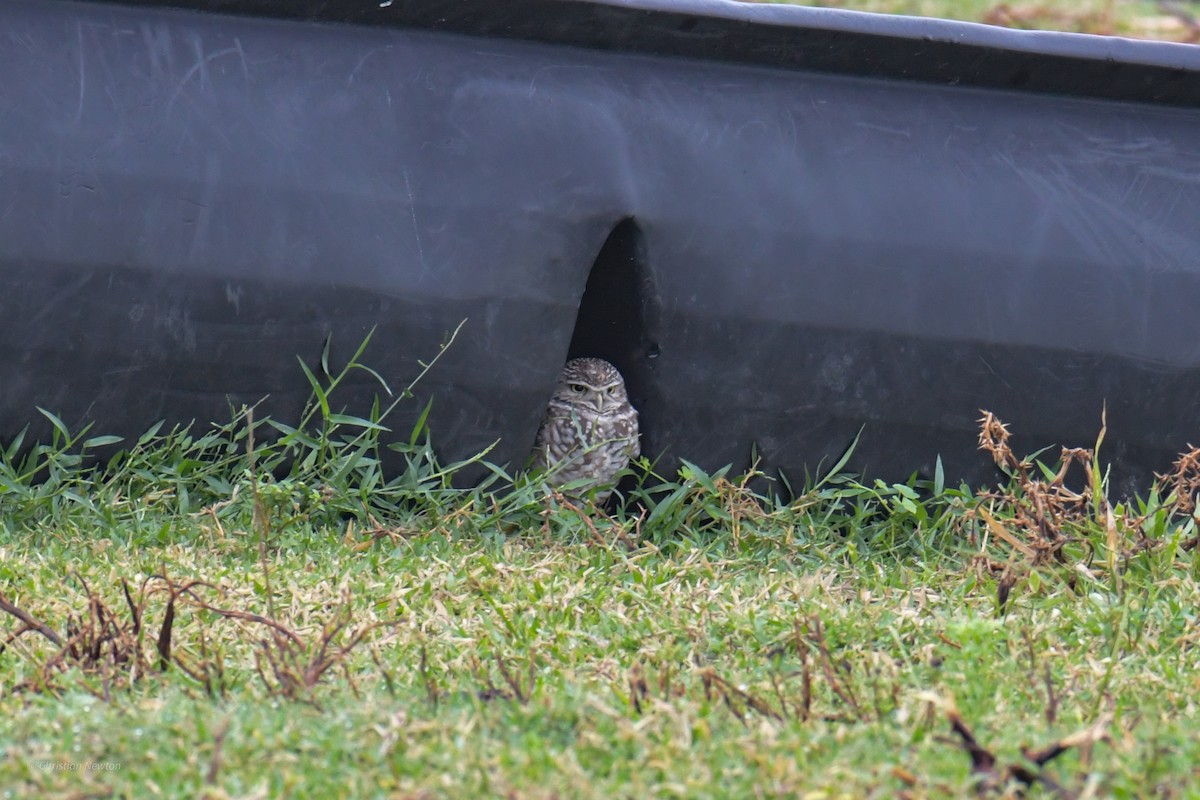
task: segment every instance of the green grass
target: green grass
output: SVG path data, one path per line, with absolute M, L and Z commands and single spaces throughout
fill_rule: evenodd
M 833 474 L 787 502 L 687 464 L 672 480 L 646 475 L 624 508 L 608 514 L 549 493 L 537 482 L 493 467 L 482 488 L 457 489 L 433 458 L 423 430 L 399 438 L 403 469 L 382 467 L 388 406 L 355 417 L 336 410 L 336 383 L 358 362 L 313 376 L 314 413 L 293 427 L 243 414 L 211 432 L 159 431 L 98 468 L 76 458 L 87 439 L 61 430 L 56 442 L 0 458 L 0 599 L 44 624 L 61 645 L 4 613 L 2 629 L 15 637 L 0 656 L 0 797 L 900 797 L 1016 796 L 1019 775 L 1036 776 L 1031 796 L 1187 797 L 1197 778 L 1197 562 L 1190 546 L 1196 524 L 1173 499 L 1151 494 L 1137 508 L 1107 503 L 1100 474 L 1078 502 L 1053 493 L 1064 484 L 1004 454 L 1003 434 L 993 426 L 989 446 L 1014 476 L 1010 486 L 980 494 L 935 482 L 892 485 Z M 963 737 L 966 729 L 998 760 L 995 769 L 974 771 Z M 1065 751 L 1041 768 L 1022 753 L 1057 743 Z M 1053 505 L 1050 534 L 1036 529 L 1035 516 Z
M 985 23 L 1030 30 L 1049 30 L 1195 42 L 1200 40 L 1200 9 L 1185 2 L 1157 2 L 1150 0 L 862 0 L 861 0 L 756 0 L 859 11 L 932 17 Z

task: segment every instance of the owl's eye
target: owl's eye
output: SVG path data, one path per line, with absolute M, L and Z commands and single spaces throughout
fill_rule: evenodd
M 607 392 L 610 395 L 617 395 L 617 386 L 613 386 L 608 387 Z
M 570 388 L 572 392 L 579 393 L 584 393 L 586 390 L 586 386 L 579 384 L 569 384 Z

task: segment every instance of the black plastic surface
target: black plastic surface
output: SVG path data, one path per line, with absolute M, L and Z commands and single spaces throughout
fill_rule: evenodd
M 569 353 L 607 355 L 626 373 L 646 431 L 642 450 L 712 466 L 747 463 L 752 447 L 794 477 L 836 457 L 866 423 L 854 467 L 889 478 L 931 468 L 940 452 L 950 477 L 988 478 L 989 462 L 974 450 L 977 409 L 987 407 L 1013 425 L 1019 449 L 1094 442 L 1103 403 L 1108 405 L 1107 453 L 1122 479 L 1143 483 L 1195 436 L 1195 407 L 1200 394 L 1200 232 L 1200 59 L 1195 48 L 1061 35 L 1030 36 L 948 23 L 717 3 L 456 2 L 332 3 L 271 0 L 192 3 L 203 10 L 15 0 L 0 5 L 0 263 L 7 293 L 0 331 L 0 437 L 10 437 L 44 406 L 74 426 L 93 419 L 99 431 L 136 435 L 156 420 L 226 419 L 228 405 L 271 395 L 267 411 L 293 417 L 308 392 L 295 356 L 315 365 L 326 334 L 343 357 L 377 324 L 367 362 L 401 385 L 465 317 L 461 337 L 418 390 L 434 399 L 433 440 L 451 458 L 501 438 L 497 461 L 524 459 L 558 368 Z

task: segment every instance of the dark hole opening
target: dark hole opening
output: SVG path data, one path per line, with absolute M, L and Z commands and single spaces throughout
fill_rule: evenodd
M 652 458 L 655 453 L 652 421 L 656 416 L 656 392 L 652 374 L 659 351 L 657 336 L 659 325 L 659 301 L 653 278 L 646 262 L 643 234 L 633 219 L 625 219 L 615 226 L 602 247 L 591 269 L 581 301 L 567 358 L 598 357 L 610 361 L 623 374 L 631 402 L 639 412 L 642 452 Z

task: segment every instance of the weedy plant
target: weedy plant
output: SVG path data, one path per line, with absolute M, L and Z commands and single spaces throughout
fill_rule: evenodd
M 26 448 L 24 431 L 0 453 L 0 501 L 12 522 L 78 507 L 100 514 L 110 524 L 131 521 L 151 510 L 166 508 L 184 515 L 206 509 L 222 518 L 251 508 L 245 497 L 253 472 L 260 480 L 258 502 L 283 515 L 329 521 L 375 513 L 397 514 L 415 505 L 455 501 L 462 493 L 451 485 L 451 476 L 471 464 L 484 464 L 488 449 L 456 464 L 439 465 L 429 440 L 427 422 L 430 405 L 426 405 L 406 439 L 383 441 L 393 435 L 386 422 L 400 403 L 413 399 L 413 389 L 452 344 L 461 329 L 462 322 L 409 385 L 394 393 L 382 376 L 361 361 L 374 333 L 368 334 L 345 365 L 336 371 L 330 367 L 330 338 L 324 343 L 317 373 L 298 360 L 313 392 L 298 421 L 292 425 L 266 416 L 256 418 L 254 406 L 235 409 L 230 421 L 196 433 L 194 424 L 165 430 L 162 422 L 154 425 L 129 448 L 121 449 L 104 462 L 93 454 L 102 449 L 110 451 L 123 440 L 115 436 L 87 436 L 90 427 L 74 435 L 52 412 L 38 409 L 53 425 L 52 441 Z M 361 370 L 376 378 L 386 401 L 378 397 L 365 415 L 348 414 L 333 405 L 333 396 L 349 374 Z M 382 464 L 385 450 L 396 455 L 404 467 L 385 480 Z
M 1192 449 L 1178 457 L 1171 472 L 1156 477 L 1147 499 L 1115 502 L 1109 499 L 1109 480 L 1098 456 L 1107 431 L 1106 414 L 1102 413 L 1100 430 L 1094 448 L 1063 448 L 1056 464 L 1048 465 L 1032 457 L 1018 459 L 1010 449 L 1008 427 L 986 410 L 980 420 L 979 447 L 990 455 L 1009 481 L 1003 488 L 977 492 L 973 506 L 962 515 L 963 521 L 983 520 L 984 534 L 1011 549 L 1003 561 L 990 557 L 985 545 L 977 562 L 982 568 L 1001 574 L 998 589 L 998 606 L 1002 614 L 1012 586 L 1030 570 L 1051 562 L 1072 567 L 1070 582 L 1083 575 L 1095 580 L 1097 569 L 1107 575 L 1115 591 L 1120 592 L 1123 570 L 1138 554 L 1166 552 L 1169 561 L 1180 547 L 1187 551 L 1195 547 L 1195 494 L 1200 485 L 1200 451 Z

